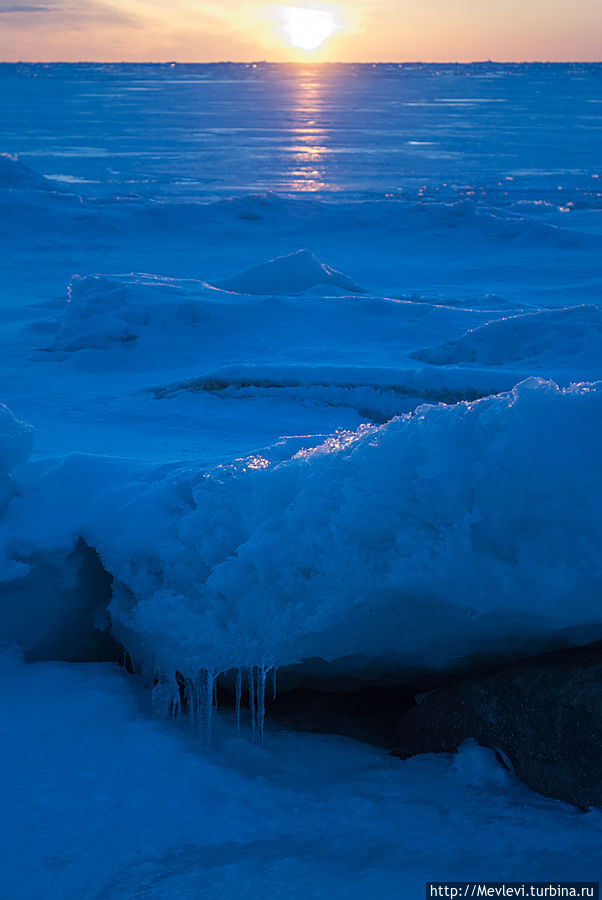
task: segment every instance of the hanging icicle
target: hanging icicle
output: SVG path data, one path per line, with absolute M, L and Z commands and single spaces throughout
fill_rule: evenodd
M 189 719 L 192 727 L 195 732 L 198 730 L 197 699 L 195 682 L 191 679 L 185 677 L 184 682 L 184 690 Z
M 255 668 L 251 666 L 248 673 L 249 687 L 249 706 L 251 718 L 251 727 L 253 740 L 255 738 L 256 720 L 255 691 Z
M 200 735 L 202 743 L 207 746 L 211 744 L 213 723 L 213 710 L 218 708 L 218 686 L 217 681 L 220 673 L 212 670 L 200 669 L 194 679 L 184 676 L 178 671 L 175 676 L 162 675 L 157 671 L 154 676 L 153 705 L 157 715 L 176 717 L 181 714 L 181 704 L 185 704 L 193 731 Z M 263 748 L 266 710 L 266 688 L 268 673 L 272 672 L 272 695 L 276 699 L 276 668 L 262 663 L 261 665 L 249 666 L 247 670 L 250 722 L 252 740 L 258 741 Z M 243 668 L 235 668 L 235 707 L 236 737 L 240 739 L 241 729 L 241 715 L 243 684 Z M 180 701 L 180 687 L 182 691 L 182 701 Z
M 213 695 L 215 679 L 214 673 L 207 670 L 201 670 L 197 676 L 199 701 L 198 707 L 200 722 L 200 729 L 202 744 L 208 747 L 211 743 L 212 731 Z
M 154 679 L 155 683 L 152 692 L 152 705 L 154 714 L 158 717 L 163 719 L 172 718 L 177 718 L 180 713 L 180 697 L 178 684 L 174 676 L 169 674 L 161 674 L 157 672 Z
M 267 670 L 262 663 L 262 667 L 257 667 L 257 719 L 260 745 L 263 747 L 264 733 L 265 707 L 265 687 L 267 674 Z
M 236 669 L 236 735 L 238 740 L 240 737 L 240 713 L 241 705 L 242 683 L 242 670 L 239 668 Z

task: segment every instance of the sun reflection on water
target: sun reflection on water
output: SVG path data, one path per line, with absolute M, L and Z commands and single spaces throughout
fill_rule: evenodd
M 287 172 L 288 180 L 284 188 L 293 191 L 314 192 L 333 189 L 327 175 L 327 164 L 332 151 L 328 147 L 329 131 L 320 125 L 319 121 L 324 119 L 326 111 L 327 80 L 316 80 L 316 70 L 303 69 L 299 71 L 292 111 L 293 118 L 296 123 L 290 130 L 291 142 L 283 149 L 290 155 L 291 165 Z

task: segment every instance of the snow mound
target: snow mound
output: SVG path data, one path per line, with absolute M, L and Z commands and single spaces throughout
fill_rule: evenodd
M 315 657 L 346 662 L 352 671 L 355 657 L 369 659 L 373 673 L 384 660 L 389 668 L 446 669 L 476 654 L 513 654 L 571 629 L 587 641 L 602 633 L 599 591 L 602 568 L 599 551 L 602 530 L 602 383 L 560 389 L 553 383 L 531 378 L 507 394 L 452 406 L 424 406 L 383 426 L 364 426 L 359 432 L 334 434 L 321 448 L 298 451 L 291 460 L 273 464 L 261 454 L 209 472 L 175 469 L 146 485 L 106 522 L 91 522 L 86 533 L 115 579 L 111 612 L 114 630 L 133 655 L 167 672 L 179 671 L 190 678 L 242 666 L 261 675 L 269 667 Z
M 76 274 L 71 280 L 68 290 L 68 305 L 63 314 L 55 342 L 55 349 L 75 350 L 92 348 L 99 349 L 119 343 L 135 340 L 137 335 L 135 325 L 145 325 L 145 316 L 135 312 L 128 302 L 128 291 L 125 285 L 108 278 L 100 276 L 83 277 Z
M 174 342 L 191 341 L 190 327 L 206 320 L 217 305 L 212 300 L 216 293 L 204 283 L 191 280 L 181 280 L 143 273 L 129 273 L 121 275 L 74 275 L 68 287 L 67 300 L 56 323 L 53 343 L 49 349 L 67 351 L 116 349 L 134 343 L 144 335 L 150 345 L 168 348 L 171 355 Z
M 0 189 L 8 189 L 17 188 L 33 190 L 41 190 L 48 191 L 53 190 L 51 183 L 45 178 L 23 163 L 19 161 L 17 157 L 9 154 L 0 154 Z
M 276 258 L 231 277 L 216 283 L 215 286 L 222 290 L 240 294 L 264 295 L 295 294 L 301 293 L 319 285 L 324 285 L 353 293 L 365 293 L 365 291 L 346 275 L 320 262 L 316 255 L 308 250 L 300 250 L 294 253 Z
M 302 306 L 296 296 L 249 296 L 220 290 L 207 282 L 194 279 L 178 279 L 143 273 L 73 276 L 59 319 L 53 323 L 54 335 L 49 350 L 68 351 L 116 349 L 134 343 L 166 353 L 173 359 L 174 342 L 220 362 L 224 355 L 230 360 L 259 358 L 265 360 L 267 346 L 274 360 L 281 354 L 289 358 L 293 346 L 302 344 L 304 354 L 331 354 L 331 346 L 326 337 L 335 328 L 342 329 L 340 304 L 324 304 L 321 296 L 307 296 Z M 373 313 L 371 300 L 348 295 L 339 297 L 339 303 L 347 303 L 348 313 L 345 326 L 346 348 L 349 358 L 355 357 L 356 348 L 365 355 L 368 341 L 375 342 L 380 349 L 387 342 L 399 356 L 398 348 L 391 333 L 384 338 L 382 328 Z M 397 319 L 395 334 L 405 334 L 407 330 Z
M 478 363 L 482 365 L 495 366 L 535 358 L 548 360 L 556 365 L 579 356 L 580 365 L 586 365 L 588 369 L 599 368 L 599 362 L 602 357 L 602 312 L 597 306 L 579 306 L 556 310 L 547 310 L 495 320 L 465 333 L 461 338 L 413 353 L 413 358 L 435 365 L 451 365 L 459 363 Z
M 68 288 L 68 301 L 61 315 L 52 349 L 71 351 L 90 349 L 106 349 L 134 342 L 146 328 L 154 322 L 158 334 L 167 322 L 184 327 L 194 319 L 196 312 L 188 296 L 182 302 L 182 290 L 171 280 L 153 276 L 132 274 L 121 276 L 73 276 Z

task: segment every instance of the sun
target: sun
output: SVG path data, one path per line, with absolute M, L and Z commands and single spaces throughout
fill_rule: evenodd
M 279 10 L 285 34 L 292 45 L 297 48 L 309 51 L 316 50 L 341 27 L 333 13 L 323 10 L 312 8 L 289 6 L 281 6 Z

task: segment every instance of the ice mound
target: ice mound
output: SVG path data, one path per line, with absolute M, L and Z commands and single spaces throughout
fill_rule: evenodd
M 144 333 L 151 332 L 157 341 L 165 342 L 165 325 L 180 333 L 201 316 L 198 306 L 198 295 L 171 279 L 157 276 L 131 273 L 123 276 L 73 276 L 69 285 L 67 302 L 59 320 L 52 349 L 70 351 L 90 349 L 110 349 L 134 342 Z
M 274 192 L 266 192 L 262 194 L 251 194 L 230 197 L 216 201 L 211 205 L 216 209 L 234 216 L 242 221 L 259 222 L 271 214 L 281 212 L 288 214 L 296 207 L 295 201 L 291 202 L 289 198 L 285 199 Z
M 346 275 L 320 262 L 316 255 L 308 250 L 300 250 L 294 253 L 273 259 L 239 274 L 216 283 L 215 286 L 225 291 L 241 294 L 263 295 L 298 294 L 319 285 L 324 285 L 354 293 L 366 292 Z
M 114 631 L 133 656 L 168 673 L 182 672 L 192 683 L 203 673 L 200 688 L 210 693 L 207 677 L 240 666 L 262 678 L 269 667 L 314 657 L 338 661 L 350 671 L 358 658 L 369 659 L 372 673 L 386 662 L 387 667 L 442 670 L 478 654 L 512 654 L 566 632 L 587 642 L 602 634 L 599 587 L 602 571 L 599 549 L 602 537 L 602 383 L 560 389 L 553 383 L 531 378 L 507 394 L 452 406 L 424 406 L 383 426 L 366 426 L 358 432 L 336 434 L 320 448 L 297 452 L 291 460 L 274 464 L 260 455 L 209 472 L 176 469 L 150 481 L 106 520 L 89 522 L 86 533 L 115 579 L 111 613 Z
M 474 241 L 481 241 L 485 235 L 490 240 L 509 242 L 521 240 L 540 242 L 543 238 L 547 243 L 563 241 L 562 234 L 550 224 L 524 215 L 519 211 L 493 203 L 466 198 L 449 202 L 426 200 L 407 203 L 404 207 L 403 217 L 399 217 L 399 226 L 403 231 L 423 234 L 427 233 L 445 235 L 447 239 L 455 240 L 454 231 L 462 235 L 464 241 L 470 233 Z
M 144 312 L 133 307 L 129 300 L 127 286 L 108 278 L 100 276 L 82 277 L 77 275 L 72 278 L 68 290 L 68 305 L 63 313 L 55 341 L 55 349 L 73 350 L 88 349 L 101 349 L 112 345 L 135 340 L 137 335 L 136 326 L 143 326 L 147 320 Z
M 597 306 L 580 306 L 556 310 L 547 310 L 495 320 L 466 333 L 459 339 L 413 353 L 413 358 L 436 365 L 451 365 L 459 363 L 477 363 L 488 366 L 499 366 L 534 358 L 545 359 L 557 366 L 572 358 L 579 357 L 579 363 L 590 370 L 599 368 L 602 351 L 602 312 Z
M 19 161 L 17 157 L 9 154 L 0 154 L 0 189 L 6 189 L 19 188 L 23 189 L 48 191 L 53 190 L 52 184 L 45 178 L 23 163 Z

